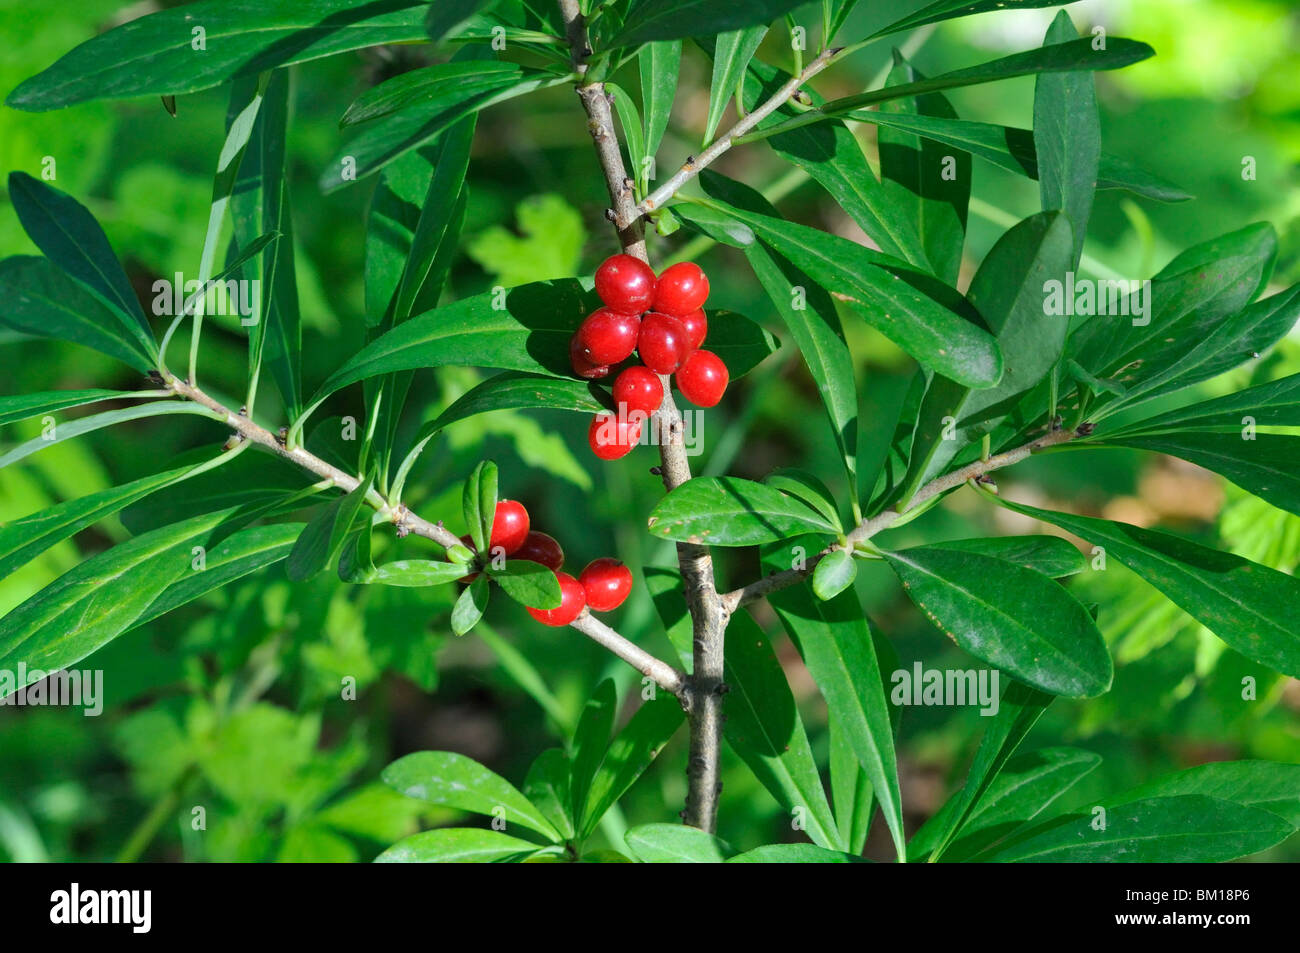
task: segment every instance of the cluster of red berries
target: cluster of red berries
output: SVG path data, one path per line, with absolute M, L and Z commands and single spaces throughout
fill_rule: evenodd
M 576 578 L 561 571 L 565 557 L 559 542 L 548 534 L 532 530 L 527 509 L 518 501 L 502 500 L 496 504 L 489 541 L 489 551 L 495 554 L 499 550 L 512 559 L 536 562 L 553 570 L 560 585 L 562 603 L 556 608 L 547 610 L 528 607 L 527 611 L 536 620 L 550 626 L 563 626 L 572 623 L 586 608 L 600 612 L 612 611 L 620 606 L 631 592 L 633 581 L 632 573 L 621 560 L 605 557 L 591 561 Z M 475 547 L 467 534 L 459 538 L 470 550 Z M 478 574 L 473 572 L 461 581 L 470 583 Z
M 601 412 L 594 417 L 587 435 L 594 454 L 605 461 L 624 457 L 639 440 L 643 421 L 660 407 L 664 394 L 662 376 L 674 375 L 679 392 L 694 405 L 711 408 L 721 400 L 729 379 L 727 368 L 718 355 L 700 349 L 708 330 L 703 306 L 710 290 L 707 276 L 696 264 L 684 262 L 670 266 L 657 278 L 649 265 L 629 254 L 617 254 L 605 260 L 595 273 L 595 290 L 605 305 L 588 316 L 571 339 L 570 358 L 575 373 L 588 380 L 607 377 L 614 366 L 628 360 L 635 350 L 642 363 L 625 367 L 613 380 L 613 395 L 617 412 Z

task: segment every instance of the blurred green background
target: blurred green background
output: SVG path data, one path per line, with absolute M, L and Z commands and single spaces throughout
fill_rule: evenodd
M 331 574 L 291 586 L 280 569 L 244 580 L 120 638 L 82 664 L 103 669 L 108 704 L 98 719 L 71 710 L 0 708 L 0 857 L 16 860 L 367 860 L 418 825 L 457 820 L 378 785 L 378 771 L 397 755 L 426 748 L 462 751 L 518 784 L 534 755 L 562 742 L 599 679 L 612 676 L 632 709 L 640 686 L 634 673 L 571 630 L 541 628 L 506 600 L 495 600 L 484 637 L 451 638 L 446 622 L 453 591 L 342 587 Z M 1300 278 L 1300 13 L 1283 0 L 1092 0 L 1068 7 L 1081 32 L 1095 25 L 1153 44 L 1158 57 L 1117 73 L 1097 73 L 1106 152 L 1130 158 L 1198 196 L 1168 207 L 1101 191 L 1085 250 L 1096 268 L 1145 278 L 1187 245 L 1262 219 L 1283 238 L 1276 287 Z M 1101 753 L 1104 764 L 1066 797 L 1078 805 L 1181 766 L 1231 757 L 1300 762 L 1300 683 L 1266 672 L 1229 650 L 1121 566 L 1076 580 L 1082 601 L 1095 602 L 1118 665 L 1113 691 L 1091 702 L 1057 701 L 1024 747 L 1070 744 Z M 59 186 L 96 213 L 139 290 L 197 266 L 227 99 L 223 89 L 182 97 L 174 119 L 157 100 L 94 104 L 35 116 L 0 107 L 0 167 L 37 174 L 52 157 Z M 587 273 L 615 248 L 583 115 L 570 89 L 559 88 L 491 108 L 479 120 L 465 238 L 446 293 L 451 298 L 541 278 Z M 456 424 L 427 451 L 411 479 L 410 504 L 459 531 L 459 480 L 485 455 L 501 465 L 502 494 L 525 502 L 537 527 L 561 538 L 571 568 L 611 553 L 640 568 L 671 563 L 671 549 L 643 532 L 645 517 L 662 492 L 646 450 L 600 466 L 586 449 L 584 416 L 500 411 Z M 309 390 L 363 342 L 363 237 L 372 179 L 322 197 L 316 177 L 342 140 L 337 121 L 353 97 L 382 78 L 446 55 L 423 46 L 349 54 L 293 68 L 294 110 L 289 147 L 304 331 L 304 376 Z M 1187 464 L 1116 450 L 1035 458 L 1000 481 L 1019 500 L 1175 528 L 1289 572 L 1300 557 L 1300 521 Z M 706 420 L 699 471 L 758 478 L 783 465 L 808 468 L 846 495 L 816 389 L 789 346 L 732 388 Z M 156 471 L 178 453 L 225 439 L 217 425 L 165 416 L 63 442 L 0 472 L 0 521 Z M 55 5 L 0 0 L 0 85 L 6 92 L 84 39 L 159 4 L 93 0 Z M 899 763 L 910 826 L 921 823 L 960 782 L 983 725 L 973 709 L 915 708 L 904 711 Z M 899 41 L 927 74 L 1038 45 L 1054 10 L 989 14 Z M 143 385 L 133 374 L 90 351 L 0 333 L 0 392 Z M 973 663 L 914 611 L 886 572 L 861 571 L 858 592 L 905 666 L 968 667 Z M 853 322 L 865 446 L 882 451 L 914 365 L 900 350 Z M 964 281 L 1007 224 L 1038 210 L 1036 184 L 977 161 Z M 801 837 L 745 768 L 728 753 L 719 833 L 738 850 Z M 683 731 L 599 833 L 617 839 L 621 825 L 676 819 L 685 791 Z M 882 542 L 1045 531 L 962 494 Z M 107 520 L 0 582 L 0 613 L 9 610 L 88 554 L 129 535 L 121 521 Z M 697 148 L 707 109 L 708 60 L 688 44 L 671 129 L 658 157 L 666 169 Z M 735 309 L 779 331 L 777 318 L 739 256 L 713 246 L 697 257 L 713 279 L 711 306 Z M 962 117 L 1025 127 L 1032 125 L 1032 78 L 950 93 Z M 244 379 L 245 337 L 219 319 L 205 339 L 204 382 L 212 393 L 238 394 Z M 404 426 L 407 436 L 483 375 L 456 369 L 418 375 Z M 826 758 L 825 709 L 769 609 L 754 614 L 775 639 L 820 757 Z M 1275 352 L 1201 389 L 1210 394 L 1300 371 L 1300 339 L 1293 333 Z M 787 218 L 862 237 L 817 187 L 802 183 L 778 203 Z M 820 93 L 846 96 L 875 80 L 890 54 L 882 42 L 817 80 Z M 671 651 L 643 585 L 612 621 L 626 635 L 666 657 Z M 736 149 L 719 168 L 765 188 L 787 172 L 762 144 Z M 0 206 L 0 255 L 35 253 L 6 200 Z M 720 579 L 737 586 L 759 574 L 755 553 L 720 553 Z M 651 259 L 661 263 L 691 241 L 687 232 L 651 239 Z M 759 55 L 787 67 L 790 50 L 773 32 Z M 851 40 L 874 25 L 866 2 L 841 34 Z M 359 413 L 356 388 L 317 415 Z M 271 428 L 283 425 L 268 387 L 258 417 Z M 20 424 L 0 431 L 0 449 L 35 432 Z M 356 701 L 339 698 L 339 680 L 351 675 L 359 687 Z M 1267 857 L 1300 859 L 1296 837 Z M 1256 678 L 1258 701 L 1242 701 L 1242 678 Z M 868 854 L 891 854 L 874 830 Z M 874 160 L 874 127 L 858 132 Z M 635 89 L 635 67 L 619 80 Z M 1242 179 L 1248 156 L 1258 175 Z

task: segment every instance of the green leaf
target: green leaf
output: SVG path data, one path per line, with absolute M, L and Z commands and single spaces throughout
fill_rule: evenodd
M 964 784 L 939 813 L 935 815 L 917 832 L 909 846 L 909 856 L 917 860 L 928 851 L 931 862 L 938 859 L 995 781 L 1027 734 L 1053 700 L 1052 696 L 1012 681 L 1004 688 L 998 710 L 982 739 Z
M 560 834 L 564 840 L 572 839 L 575 834 L 574 820 L 571 813 L 570 768 L 567 754 L 561 748 L 552 748 L 544 751 L 535 759 L 528 772 L 523 788 L 525 796 Z M 484 630 L 480 630 L 481 638 Z
M 949 285 L 956 286 L 962 262 L 972 175 L 970 154 L 882 126 L 878 131 L 878 145 L 882 178 L 886 192 L 916 223 L 925 258 L 934 274 Z M 957 114 L 947 98 L 937 92 L 882 104 L 881 112 L 935 115 L 956 120 Z M 889 76 L 892 85 L 924 78 L 895 49 L 894 67 Z
M 641 82 L 642 109 L 644 116 L 644 141 L 647 155 L 655 156 L 667 129 L 676 92 L 682 51 L 681 39 L 645 44 L 638 54 L 639 69 Z
M 597 687 L 585 704 L 573 737 L 571 785 L 573 816 L 580 819 L 588 817 L 587 807 L 592 783 L 610 743 L 610 737 L 617 711 L 617 696 L 614 681 L 605 678 Z
M 1287 821 L 1267 811 L 1200 795 L 1183 795 L 1140 800 L 1106 810 L 1106 829 L 1094 830 L 1094 814 L 1072 815 L 1047 822 L 1017 838 L 1014 843 L 993 854 L 990 859 L 997 862 L 1126 862 L 1149 863 L 1223 862 L 1264 850 L 1284 840 L 1296 830 Z
M 255 75 L 272 68 L 370 46 L 427 40 L 423 21 L 426 4 L 417 0 L 203 0 L 136 19 L 82 43 L 41 73 L 21 83 L 5 101 L 16 110 L 43 111 L 93 100 L 188 93 L 218 85 L 232 77 Z M 203 48 L 194 29 L 201 25 Z
M 182 467 L 147 476 L 137 480 L 76 499 L 63 502 L 21 518 L 0 524 L 0 580 L 57 543 L 72 536 L 79 531 L 166 486 L 181 480 L 193 471 L 194 467 Z
M 986 321 L 1000 348 L 1005 371 L 995 386 L 974 390 L 941 376 L 932 380 L 923 400 L 913 440 L 907 476 L 901 491 L 901 500 L 908 500 L 918 488 L 945 471 L 959 451 L 987 433 L 1015 407 L 1019 397 L 1039 383 L 1059 360 L 1065 344 L 1069 320 L 1066 316 L 1044 316 L 1043 299 L 1045 281 L 1062 279 L 1070 265 L 1072 242 L 1069 221 L 1058 212 L 1044 212 L 1020 222 L 997 240 L 969 285 L 968 299 Z M 945 440 L 950 419 L 955 419 L 957 431 Z
M 703 140 L 706 145 L 712 140 L 724 113 L 737 88 L 751 60 L 767 33 L 768 25 L 761 24 L 717 34 L 714 50 L 709 105 Z
M 465 480 L 462 493 L 463 514 L 476 550 L 481 554 L 487 553 L 495 517 L 498 482 L 498 469 L 492 461 L 481 461 Z
M 157 346 L 151 329 L 127 276 L 98 223 L 88 210 L 69 195 L 19 171 L 10 172 L 8 183 L 9 197 L 25 231 L 51 262 L 94 292 L 111 308 L 116 321 L 143 353 L 157 360 Z
M 1204 547 L 1170 534 L 1102 519 L 1059 513 L 1008 501 L 999 497 L 999 502 L 1017 512 L 1056 525 L 1105 549 L 1107 555 L 1120 561 L 1238 652 L 1253 660 L 1285 674 L 1300 676 L 1300 639 L 1294 627 L 1295 606 L 1300 605 L 1300 579 L 1231 554 Z
M 803 533 L 838 533 L 838 527 L 800 500 L 759 483 L 732 477 L 702 477 L 693 479 L 671 491 L 653 510 L 648 522 L 651 533 L 661 538 L 723 546 L 742 546 L 775 541 Z
M 348 582 L 419 588 L 444 584 L 459 580 L 467 574 L 466 567 L 454 563 L 430 560 L 398 560 L 376 566 L 362 578 L 348 578 Z
M 1296 470 L 1300 457 L 1300 436 L 1266 433 L 1252 433 L 1248 438 L 1240 434 L 1179 431 L 1175 433 L 1133 436 L 1109 439 L 1097 445 L 1135 448 L 1174 456 L 1218 473 L 1248 492 L 1292 513 L 1300 513 L 1300 473 Z
M 559 834 L 546 818 L 509 782 L 472 759 L 456 753 L 441 751 L 423 751 L 408 755 L 388 765 L 380 775 L 383 782 L 404 795 L 433 804 L 491 817 L 500 817 L 509 825 L 521 825 L 551 840 L 559 840 Z
M 543 565 L 525 560 L 507 560 L 503 570 L 487 569 L 489 576 L 514 600 L 524 606 L 539 609 L 554 609 L 559 607 L 562 601 L 559 583 L 554 571 Z
M 54 425 L 41 435 L 19 444 L 0 456 L 0 470 L 32 454 L 66 440 L 126 421 L 172 414 L 190 414 L 219 419 L 214 412 L 200 405 L 188 402 L 163 400 L 156 401 L 78 418 Z
M 237 531 L 205 551 L 203 570 L 185 573 L 160 593 L 128 628 L 134 628 L 169 612 L 235 580 L 285 559 L 304 526 L 300 523 L 276 523 Z
M 796 468 L 782 468 L 769 474 L 763 481 L 767 485 L 782 492 L 795 497 L 818 511 L 828 522 L 842 530 L 843 526 L 837 511 L 837 507 L 832 493 L 816 475 Z
M 30 335 L 68 341 L 98 350 L 146 374 L 157 367 L 157 349 L 143 346 L 135 333 L 128 331 L 119 313 L 47 259 L 33 256 L 13 256 L 0 262 L 0 292 L 6 304 L 0 315 L 0 325 Z
M 1107 440 L 1136 433 L 1145 435 L 1159 432 L 1191 430 L 1240 433 L 1247 424 L 1246 417 L 1252 418 L 1255 425 L 1300 426 L 1300 373 L 1264 384 L 1174 410 L 1158 416 L 1137 422 L 1103 438 Z
M 607 409 L 604 392 L 588 381 L 555 378 L 537 374 L 506 372 L 492 377 L 470 389 L 450 405 L 433 421 L 423 426 L 413 441 L 418 444 L 451 424 L 485 412 L 513 409 L 553 409 L 590 413 Z
M 817 600 L 804 587 L 793 587 L 768 596 L 771 603 L 798 649 L 825 699 L 831 718 L 838 722 L 867 775 L 890 830 L 900 859 L 905 856 L 902 806 L 891 719 L 869 621 L 851 590 L 828 601 Z
M 493 4 L 496 0 L 438 0 L 430 4 L 424 25 L 429 38 L 436 42 L 442 39 L 486 7 Z
M 134 625 L 171 584 L 191 570 L 194 546 L 211 547 L 217 531 L 233 514 L 228 510 L 200 516 L 138 536 L 84 560 L 0 619 L 0 670 L 15 670 L 21 661 L 32 671 L 63 669 L 95 651 Z
M 476 863 L 521 861 L 543 850 L 536 844 L 491 830 L 473 829 L 441 828 L 422 832 L 404 839 L 386 850 L 376 858 L 376 863 Z
M 1072 575 L 1083 571 L 1087 565 L 1086 557 L 1073 545 L 1060 537 L 1032 535 L 965 539 L 930 543 L 927 548 L 942 549 L 976 553 L 1011 562 L 1049 577 L 1056 578 Z
M 867 110 L 855 114 L 853 119 L 914 134 L 936 142 L 960 149 L 1013 173 L 1037 179 L 1040 173 L 1032 131 L 975 121 Z M 1125 159 L 1101 154 L 1096 187 L 1100 189 L 1121 189 L 1146 198 L 1164 202 L 1182 202 L 1193 197 L 1176 186 L 1133 165 Z
M 465 635 L 480 621 L 488 603 L 490 592 L 487 576 L 480 575 L 464 589 L 453 607 L 450 622 L 453 633 L 457 635 Z
M 806 833 L 816 844 L 829 848 L 843 848 L 796 703 L 783 670 L 764 631 L 747 612 L 739 612 L 731 617 L 725 649 L 726 721 L 724 728 L 726 741 L 789 816 L 801 813 Z
M 1100 757 L 1090 752 L 1067 748 L 1049 748 L 1018 756 L 1010 760 L 988 787 L 961 827 L 961 835 L 944 854 L 949 862 L 960 861 L 977 855 L 1025 824 L 1040 816 L 1064 794 L 1101 763 Z M 919 840 L 919 833 L 908 848 L 917 851 L 917 856 L 934 845 Z M 958 806 L 959 802 L 955 797 L 946 804 L 937 819 Z
M 863 118 L 870 107 L 896 99 L 1030 75 L 1081 70 L 1113 70 L 1144 60 L 1154 55 L 1154 50 L 1145 43 L 1119 37 L 1108 37 L 1105 50 L 1093 50 L 1091 38 L 1080 39 L 1013 54 L 972 67 L 909 83 L 891 86 L 829 101 L 764 131 L 762 135 L 772 135 L 774 130 L 781 132 L 822 121 L 828 117 L 846 116 L 855 120 Z
M 641 118 L 633 99 L 621 86 L 608 82 L 604 85 L 608 94 L 613 99 L 613 106 L 623 133 L 622 138 L 626 146 L 628 157 L 628 166 L 637 182 L 641 182 L 644 170 L 648 170 L 646 146 Z
M 609 42 L 608 47 L 630 47 L 653 41 L 671 40 L 692 36 L 707 36 L 770 22 L 799 7 L 804 0 L 748 0 L 744 3 L 720 3 L 715 0 L 632 0 L 623 21 L 622 28 Z
M 70 408 L 111 399 L 131 399 L 140 397 L 137 392 L 99 389 L 62 390 L 21 394 L 0 398 L 0 425 L 16 422 Z
M 1093 697 L 1106 691 L 1112 682 L 1112 663 L 1102 635 L 1085 607 L 1060 585 L 1039 573 L 991 556 L 926 547 L 884 554 L 915 604 L 942 631 L 968 652 L 1042 691 L 1072 697 Z
M 814 594 L 823 601 L 831 599 L 852 586 L 857 573 L 857 567 L 854 559 L 846 550 L 835 550 L 824 557 L 817 563 L 812 577 L 811 584 Z
M 415 92 L 405 87 L 386 99 L 371 98 L 361 109 L 372 115 L 383 109 L 375 118 L 370 118 L 354 138 L 343 146 L 327 166 L 319 181 L 321 189 L 328 192 L 372 174 L 408 151 L 426 144 L 461 120 L 497 103 L 540 89 L 566 82 L 567 78 L 514 66 L 512 70 L 482 81 L 440 83 Z M 387 82 L 403 84 L 408 73 Z
M 653 823 L 631 829 L 625 836 L 626 845 L 637 860 L 648 863 L 724 863 L 724 848 L 719 838 L 698 829 L 677 824 Z
M 884 187 L 870 166 L 856 137 L 844 123 L 837 120 L 827 120 L 813 125 L 796 127 L 767 139 L 769 146 L 782 158 L 800 168 L 816 181 L 875 242 L 885 254 L 895 256 L 926 272 L 931 270 L 917 224 L 907 203 L 901 202 Z M 768 99 L 792 77 L 756 60 L 751 63 L 746 80 L 745 99 L 751 109 Z M 758 135 L 804 114 L 786 104 L 758 124 Z M 753 211 L 764 211 L 723 195 L 718 197 Z M 805 92 L 816 106 L 825 100 L 806 87 Z
M 879 30 L 871 35 L 871 39 L 929 24 L 960 17 L 964 17 L 983 12 L 1009 10 L 1024 10 L 1061 5 L 1062 0 L 936 0 Z M 1065 4 L 1076 0 L 1064 0 Z
M 1279 816 L 1295 827 L 1300 827 L 1300 765 L 1254 760 L 1227 762 L 1213 762 L 1189 768 L 1143 784 L 1120 795 L 1106 799 L 1106 804 L 1119 804 L 1156 797 L 1202 795 L 1266 810 Z
M 685 715 L 677 699 L 666 693 L 657 693 L 654 698 L 646 700 L 609 745 L 588 789 L 585 814 L 581 827 L 583 839 L 590 836 L 606 813 L 649 767 L 683 722 Z
M 732 863 L 869 863 L 865 858 L 848 853 L 806 844 L 779 844 L 762 846 L 729 858 L 726 862 Z
M 721 210 L 749 226 L 764 243 L 807 274 L 831 294 L 862 306 L 858 313 L 920 363 L 972 387 L 986 387 L 998 382 L 1002 373 L 1002 359 L 996 343 L 988 333 L 953 312 L 882 265 L 889 264 L 906 267 L 848 239 L 780 219 L 744 211 L 733 206 Z
M 1033 136 L 1038 159 L 1041 202 L 1044 210 L 1061 210 L 1066 214 L 1073 231 L 1074 251 L 1071 265 L 1077 266 L 1082 254 L 1099 172 L 1101 136 L 1094 77 L 1087 71 L 1039 74 L 1035 88 Z M 1078 33 L 1068 13 L 1061 9 L 1047 31 L 1043 45 L 1049 46 L 1077 39 Z
M 261 252 L 260 270 L 251 269 L 253 276 L 260 276 L 262 297 L 256 323 L 250 329 L 250 407 L 261 367 L 268 365 L 290 420 L 297 417 L 302 408 L 301 348 L 301 320 L 297 289 L 293 223 L 286 172 L 286 139 L 292 102 L 288 70 L 277 70 L 271 74 L 232 190 L 230 210 L 235 240 L 247 255 L 260 235 L 276 234 L 280 237 Z M 247 77 L 232 92 L 232 107 L 246 99 L 255 80 Z
M 319 509 L 303 531 L 288 558 L 287 573 L 290 579 L 300 582 L 313 577 L 328 567 L 339 554 L 365 502 L 373 481 L 368 478 L 350 492 L 329 502 Z

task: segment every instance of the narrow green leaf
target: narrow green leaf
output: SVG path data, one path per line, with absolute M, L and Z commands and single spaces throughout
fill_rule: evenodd
M 632 0 L 625 15 L 621 29 L 609 42 L 609 47 L 630 47 L 653 41 L 671 40 L 692 36 L 706 36 L 771 22 L 800 6 L 803 0 L 750 0 L 744 3 L 720 3 L 715 0 Z
M 406 838 L 386 850 L 376 858 L 376 863 L 476 863 L 522 861 L 542 850 L 537 844 L 487 829 L 440 828 L 421 832 Z
M 832 493 L 816 475 L 796 468 L 783 468 L 773 472 L 763 479 L 764 483 L 782 492 L 795 497 L 818 511 L 829 522 L 842 530 L 843 528 Z
M 30 256 L 13 256 L 0 262 L 0 292 L 6 305 L 0 315 L 0 325 L 30 335 L 68 341 L 98 350 L 146 374 L 157 367 L 157 349 L 147 348 L 124 326 L 122 318 L 97 296 L 45 258 Z
M 173 95 L 193 92 L 221 84 L 233 76 L 255 75 L 273 68 L 364 47 L 427 40 L 424 23 L 426 3 L 416 0 L 204 0 L 132 20 L 79 45 L 38 75 L 21 83 L 5 101 L 16 110 L 43 111 L 98 99 L 117 99 L 148 95 Z
M 531 765 L 524 783 L 523 792 L 528 799 L 566 841 L 575 837 L 574 819 L 571 812 L 570 766 L 567 754 L 561 748 L 551 748 L 542 752 Z M 484 634 L 481 628 L 480 637 Z
M 727 859 L 728 863 L 868 863 L 865 858 L 848 853 L 805 844 L 779 844 L 762 846 Z
M 1052 579 L 1005 560 L 979 554 L 925 547 L 884 554 L 915 604 L 942 631 L 968 652 L 1042 691 L 1072 697 L 1092 697 L 1109 689 L 1113 671 L 1110 655 L 1095 622 L 1081 603 Z
M 1105 800 L 1109 804 L 1119 804 L 1156 797 L 1165 797 L 1195 794 L 1207 796 L 1269 811 L 1281 817 L 1295 827 L 1300 827 L 1300 765 L 1253 760 L 1226 762 L 1213 762 L 1189 768 L 1143 784 L 1122 794 Z
M 932 0 L 934 1 L 884 27 L 871 35 L 871 39 L 929 24 L 989 11 L 1022 10 L 1062 5 L 1061 0 Z M 1076 0 L 1064 0 L 1065 4 Z
M 217 419 L 213 411 L 194 403 L 164 400 L 147 403 L 79 418 L 51 426 L 41 435 L 19 444 L 0 456 L 0 470 L 30 455 L 60 442 L 116 424 L 132 420 L 172 414 L 192 414 Z
M 481 619 L 488 603 L 490 592 L 487 576 L 480 575 L 469 584 L 461 594 L 454 606 L 451 615 L 450 622 L 453 633 L 457 635 L 463 635 L 469 632 Z
M 488 569 L 489 576 L 498 584 L 507 595 L 524 606 L 539 609 L 555 609 L 561 605 L 561 592 L 555 572 L 546 566 L 525 560 L 507 560 L 503 570 Z
M 717 34 L 713 55 L 713 62 L 709 104 L 704 135 L 704 144 L 711 142 L 726 109 L 753 56 L 766 35 L 768 27 L 765 23 Z
M 435 42 L 441 40 L 482 10 L 492 5 L 496 0 L 438 0 L 430 4 L 424 23 L 428 37 Z
M 625 839 L 628 848 L 637 860 L 647 863 L 724 863 L 724 848 L 721 841 L 714 836 L 698 829 L 677 824 L 654 823 L 642 825 L 627 832 Z
M 423 751 L 408 755 L 388 765 L 380 775 L 384 783 L 406 796 L 434 804 L 491 817 L 504 816 L 505 823 L 521 825 L 551 840 L 559 840 L 559 834 L 534 806 L 509 782 L 472 759 L 456 753 L 441 751 Z
M 25 231 L 51 262 L 94 292 L 110 306 L 116 320 L 142 352 L 157 359 L 157 346 L 151 329 L 127 276 L 98 223 L 88 210 L 69 195 L 19 171 L 10 172 L 8 183 L 9 197 Z
M 1083 251 L 1099 170 L 1101 147 L 1101 133 L 1094 78 L 1088 71 L 1040 74 L 1036 80 L 1034 104 L 1034 140 L 1039 169 L 1041 203 L 1044 210 L 1062 210 L 1072 226 L 1074 246 L 1072 265 L 1077 267 Z M 1076 40 L 1078 33 L 1068 13 L 1061 9 L 1047 31 L 1043 45 L 1050 46 Z
M 839 529 L 802 501 L 765 485 L 732 477 L 706 477 L 693 479 L 671 491 L 653 510 L 648 523 L 651 533 L 661 538 L 723 546 L 741 546 L 776 541 L 807 532 L 834 533 Z
M 684 721 L 685 715 L 678 700 L 665 692 L 644 702 L 624 727 L 609 744 L 599 767 L 591 781 L 586 800 L 586 812 L 581 826 L 583 838 L 590 836 L 606 813 L 647 769 Z
M 132 399 L 141 396 L 136 392 L 99 389 L 63 390 L 21 394 L 0 398 L 0 425 L 16 422 L 70 408 L 111 399 Z
M 644 115 L 644 137 L 647 156 L 655 156 L 668 126 L 675 97 L 681 60 L 682 46 L 681 39 L 649 43 L 642 47 L 638 55 L 641 83 L 642 111 Z
M 613 100 L 613 106 L 622 130 L 622 139 L 626 146 L 628 157 L 628 166 L 637 182 L 641 182 L 643 171 L 648 168 L 648 155 L 641 118 L 633 98 L 620 86 L 613 83 L 606 83 L 605 88 Z
M 1183 795 L 1140 800 L 1106 810 L 1105 830 L 1097 830 L 1093 813 L 1073 815 L 1050 821 L 1017 838 L 1016 842 L 992 855 L 990 859 L 997 862 L 1188 863 L 1223 862 L 1265 850 L 1293 834 L 1292 824 L 1267 811 L 1200 795 Z
M 1294 607 L 1300 604 L 1300 579 L 1231 554 L 1204 547 L 1171 534 L 1107 520 L 1049 511 L 999 498 L 1000 503 L 1017 512 L 1058 526 L 1104 548 L 1108 557 L 1120 561 L 1229 645 L 1248 658 L 1288 675 L 1300 676 L 1300 639 L 1294 627 Z
M 1087 567 L 1087 559 L 1075 546 L 1060 537 L 1048 536 L 1010 536 L 1006 537 L 975 538 L 929 543 L 926 547 L 976 553 L 1011 562 L 1049 577 L 1058 578 L 1079 573 Z
M 572 781 L 573 813 L 575 818 L 585 818 L 588 814 L 587 808 L 589 791 L 600 764 L 610 744 L 610 737 L 617 712 L 617 696 L 615 684 L 611 679 L 605 679 L 598 686 L 585 705 L 574 733 L 572 748 Z
M 785 674 L 765 633 L 748 613 L 734 614 L 728 627 L 724 680 L 727 686 L 725 740 L 789 816 L 802 818 L 807 835 L 819 846 L 839 849 L 846 845 L 840 839 L 803 723 Z
M 372 480 L 368 478 L 350 492 L 329 502 L 319 509 L 304 529 L 288 558 L 287 573 L 290 579 L 300 581 L 313 577 L 328 567 L 339 554 L 365 504 L 366 497 L 371 488 Z
M 1104 439 L 1133 434 L 1150 434 L 1168 431 L 1196 430 L 1206 432 L 1222 432 L 1241 433 L 1249 425 L 1300 426 L 1300 373 L 1271 382 L 1167 412 L 1156 417 L 1140 421 L 1122 429 L 1115 434 L 1106 434 Z

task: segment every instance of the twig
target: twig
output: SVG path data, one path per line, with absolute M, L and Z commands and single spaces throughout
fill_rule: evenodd
M 1054 430 L 1022 446 L 971 464 L 937 478 L 922 486 L 901 510 L 886 510 L 862 521 L 845 538 L 844 543 L 837 543 L 822 551 L 802 569 L 792 569 L 776 573 L 720 596 L 726 611 L 731 612 L 766 596 L 799 583 L 810 575 L 822 557 L 836 550 L 852 551 L 855 546 L 866 541 L 893 524 L 905 514 L 937 496 L 990 472 L 1018 463 L 1034 453 L 1090 434 L 1093 428 L 1085 424 L 1073 430 L 1063 429 Z
M 347 492 L 354 490 L 360 483 L 359 478 L 328 463 L 301 447 L 288 448 L 282 440 L 244 415 L 231 410 L 199 388 L 167 372 L 162 379 L 172 393 L 211 409 L 243 439 L 258 444 Z M 588 615 L 573 622 L 572 627 L 602 645 L 646 675 L 653 677 L 660 686 L 681 698 L 684 691 L 684 676 L 671 666 L 641 649 L 609 627 Z M 373 490 L 366 501 L 394 524 L 399 535 L 415 534 L 431 540 L 447 549 L 461 544 L 459 538 L 442 525 L 422 518 L 403 505 L 392 506 L 382 494 Z
M 770 98 L 745 116 L 697 156 L 691 157 L 662 185 L 644 199 L 636 208 L 638 215 L 648 214 L 661 206 L 670 199 L 687 183 L 732 147 L 735 140 L 746 134 L 789 99 L 803 84 L 829 66 L 842 49 L 833 48 L 824 51 L 788 81 Z
M 706 547 L 680 542 L 677 548 L 685 598 L 693 626 L 693 671 L 679 695 L 691 721 L 687 803 L 683 816 L 687 824 L 710 832 L 714 830 L 720 781 L 724 636 L 729 613 L 723 610 L 716 588 L 712 559 Z M 625 168 L 604 84 L 580 82 L 577 88 L 611 199 L 610 216 L 624 251 L 647 262 L 641 217 Z M 672 397 L 669 377 L 662 377 L 665 398 L 656 413 L 663 484 L 669 492 L 691 479 L 691 469 L 685 452 L 683 419 Z M 570 46 L 574 71 L 585 78 L 589 51 L 586 27 L 577 0 L 558 0 Z

